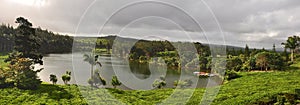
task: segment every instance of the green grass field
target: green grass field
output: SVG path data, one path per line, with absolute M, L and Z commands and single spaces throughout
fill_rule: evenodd
M 130 90 L 106 89 L 96 89 L 89 91 L 92 88 L 88 87 L 80 87 L 80 92 L 78 86 L 74 85 L 67 86 L 65 85 L 54 85 L 43 83 L 38 90 L 22 90 L 15 88 L 10 88 L 0 89 L 0 103 L 8 105 L 31 105 L 29 104 L 36 105 L 51 104 L 49 105 L 61 104 L 66 105 L 64 104 L 80 105 L 89 103 L 94 104 L 103 104 L 118 105 L 120 101 L 127 104 L 136 105 L 150 105 L 159 103 L 170 96 L 173 92 L 173 89 L 161 89 L 145 91 L 134 90 Z M 300 89 L 300 62 L 292 65 L 285 71 L 261 72 L 242 72 L 238 73 L 243 76 L 233 80 L 228 81 L 227 83 L 222 85 L 218 94 L 214 100 L 212 104 L 215 105 L 245 105 L 252 104 L 259 101 L 267 101 L 271 100 L 270 97 L 273 97 L 281 93 L 294 93 L 296 89 Z M 199 104 L 205 91 L 202 87 L 195 90 L 193 95 L 187 103 L 188 105 L 192 105 Z M 182 104 L 181 98 L 184 93 L 177 95 L 173 96 L 176 97 L 172 104 Z M 2 61 L 8 56 L 4 55 L 0 55 L 0 63 L 1 67 L 8 65 Z M 104 95 L 106 94 L 110 94 L 110 96 Z M 190 91 L 187 88 L 186 91 Z

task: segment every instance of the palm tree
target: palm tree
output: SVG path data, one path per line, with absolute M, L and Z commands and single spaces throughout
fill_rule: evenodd
M 112 78 L 111 83 L 115 89 L 118 85 L 119 87 L 122 83 L 118 80 L 117 76 L 114 75 Z
M 98 57 L 98 55 L 94 55 L 93 53 L 89 54 L 85 54 L 83 55 L 84 57 L 84 61 L 88 62 L 91 66 L 91 78 L 93 78 L 93 74 L 94 72 L 93 67 L 97 64 L 101 67 L 102 66 L 100 62 L 98 60 L 99 55 Z
M 62 75 L 62 79 L 65 85 L 69 84 L 68 83 L 71 79 L 71 72 L 70 71 L 66 71 L 66 74 Z
M 286 43 L 282 43 L 280 44 L 284 45 L 285 48 L 289 48 L 291 53 L 291 60 L 293 63 L 294 59 L 294 52 L 297 47 L 299 47 L 299 43 L 300 39 L 299 36 L 294 36 L 296 35 L 288 37 L 288 40 L 287 38 Z
M 50 76 L 50 81 L 52 81 L 53 85 L 56 84 L 57 80 L 57 79 L 56 75 L 52 74 Z

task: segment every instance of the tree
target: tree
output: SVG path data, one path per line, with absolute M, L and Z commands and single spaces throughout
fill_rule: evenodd
M 280 43 L 285 46 L 283 47 L 285 48 L 289 48 L 291 53 L 291 58 L 290 56 L 292 63 L 294 60 L 294 53 L 295 49 L 299 47 L 299 40 L 300 40 L 299 36 L 294 36 L 296 35 L 292 36 L 288 37 L 288 38 L 285 43 Z
M 26 58 L 15 58 L 11 60 L 16 63 L 13 63 L 15 64 L 9 66 L 10 68 L 9 72 L 8 70 L 8 75 L 6 79 L 7 82 L 9 83 L 13 83 L 15 87 L 22 89 L 33 89 L 31 90 L 37 89 L 40 85 L 42 80 L 38 79 L 37 73 L 41 71 L 43 69 L 40 69 L 35 71 L 32 69 L 35 69 L 31 66 L 33 63 L 34 62 L 30 59 Z
M 95 56 L 92 52 L 92 54 L 86 54 L 82 55 L 84 56 L 84 61 L 88 62 L 91 66 L 91 78 L 93 78 L 93 74 L 94 72 L 93 67 L 97 64 L 101 67 L 102 66 L 100 62 L 98 61 L 98 57 L 100 56 L 96 55 Z
M 158 88 L 159 89 L 165 86 L 166 86 L 166 82 L 164 77 L 162 75 L 160 78 L 155 80 L 152 85 L 153 88 Z
M 101 85 L 105 86 L 106 85 L 106 81 L 100 74 L 98 69 L 96 69 L 93 74 L 92 78 L 90 78 L 88 79 L 88 83 L 92 86 L 96 86 L 96 87 Z
M 32 23 L 31 23 L 26 19 L 22 17 L 20 17 L 16 19 L 16 23 L 18 23 L 19 24 L 16 30 L 17 31 L 15 35 L 14 34 L 15 46 L 14 50 L 23 54 L 19 55 L 19 58 L 27 58 L 31 59 L 34 63 L 35 64 L 37 63 L 42 65 L 43 64 L 42 57 L 43 57 L 38 51 L 40 47 L 40 45 L 37 41 L 37 38 L 35 33 L 35 29 L 33 28 L 32 27 Z M 10 61 L 11 65 L 12 64 L 16 62 L 12 62 L 13 57 L 16 57 L 14 56 L 9 56 L 9 58 L 5 61 Z
M 288 62 L 289 60 L 289 56 L 287 51 L 286 48 L 284 48 L 284 52 L 281 54 L 285 57 L 285 61 Z
M 272 51 L 275 52 L 276 52 L 276 48 L 275 44 L 273 44 L 273 48 Z
M 118 80 L 117 76 L 113 76 L 111 82 L 112 86 L 115 88 L 117 87 L 115 86 L 120 86 L 122 83 Z
M 65 85 L 69 84 L 68 83 L 71 79 L 71 72 L 70 71 L 66 71 L 66 74 L 62 75 L 62 79 Z
M 241 68 L 243 64 L 242 60 L 238 57 L 240 56 L 229 56 L 227 60 L 227 63 L 226 68 L 229 70 L 239 71 Z
M 248 45 L 246 43 L 245 51 L 244 55 L 245 53 L 245 57 L 249 57 L 250 55 L 250 53 Z
M 262 52 L 257 54 L 256 55 L 256 66 L 257 64 L 260 68 L 261 66 L 261 71 L 264 67 L 267 72 L 268 68 L 269 62 L 268 56 L 268 53 L 266 52 Z
M 51 82 L 54 84 L 52 85 L 56 84 L 57 80 L 57 76 L 53 74 L 50 74 L 50 78 L 49 76 Z
M 14 51 L 13 51 L 5 61 L 6 62 L 10 62 L 10 72 L 8 73 L 10 77 L 6 79 L 11 83 L 13 83 L 15 87 L 22 89 L 37 89 L 41 83 L 40 79 L 38 79 L 37 73 L 41 71 L 43 69 L 35 70 L 34 71 L 34 66 L 31 65 L 36 64 L 43 64 L 42 58 L 43 56 L 39 53 L 38 52 L 39 47 L 40 49 L 40 45 L 37 41 L 37 39 L 34 28 L 32 28 L 32 23 L 31 23 L 26 19 L 22 17 L 20 17 L 16 19 L 16 23 L 18 23 L 19 24 L 16 30 L 16 32 L 13 36 L 15 43 Z

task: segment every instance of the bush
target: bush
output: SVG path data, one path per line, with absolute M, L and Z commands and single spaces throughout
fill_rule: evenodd
M 16 57 L 10 60 L 13 62 L 16 62 L 14 63 L 9 65 L 9 69 L 7 70 L 0 69 L 1 74 L 0 79 L 0 87 L 7 87 L 14 86 L 21 89 L 31 89 L 33 90 L 38 88 L 42 82 L 37 75 L 37 73 L 41 71 L 42 69 L 34 71 L 33 69 L 35 69 L 31 66 L 33 63 L 33 61 L 27 58 L 20 58 Z
M 194 83 L 189 79 L 185 80 L 178 80 L 174 81 L 174 85 L 175 87 L 179 86 L 179 88 L 185 88 L 190 86 Z
M 115 86 L 120 86 L 122 83 L 118 80 L 117 76 L 113 76 L 111 82 L 111 83 L 114 87 L 115 88 L 117 87 Z
M 232 70 L 227 70 L 225 73 L 225 78 L 226 80 L 230 80 L 235 79 L 241 77 L 241 75 L 240 75 L 236 72 Z
M 66 83 L 66 86 L 71 79 L 71 72 L 70 71 L 66 71 L 66 75 L 65 73 L 62 77 L 62 79 L 65 85 Z

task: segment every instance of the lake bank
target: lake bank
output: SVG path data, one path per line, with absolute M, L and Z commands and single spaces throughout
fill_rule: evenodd
M 283 71 L 275 72 L 244 72 L 240 73 L 242 77 L 232 80 L 222 86 L 217 96 L 213 102 L 212 105 L 245 104 L 250 104 L 258 101 L 262 99 L 270 97 L 280 93 L 293 93 L 295 89 L 300 88 L 300 70 L 284 72 Z M 57 85 L 53 86 L 49 84 L 43 84 L 41 88 L 36 91 L 28 90 L 22 90 L 11 88 L 4 89 L 0 89 L 1 98 L 0 103 L 15 104 L 40 104 L 44 103 L 51 104 L 86 104 L 86 99 L 93 103 L 100 104 L 105 104 L 110 103 L 113 105 L 114 103 L 112 98 L 103 97 L 103 89 L 98 90 L 85 99 L 81 98 L 81 93 L 86 94 L 88 92 L 83 89 L 79 91 L 75 85 L 68 86 L 62 85 Z M 113 96 L 117 99 L 125 103 L 130 104 L 136 105 L 140 104 L 149 105 L 154 104 L 160 102 L 166 98 L 172 93 L 174 89 L 160 89 L 143 91 L 139 90 L 125 90 L 105 89 Z M 190 99 L 187 104 L 197 104 L 201 101 L 205 88 L 196 88 L 194 94 Z M 175 101 L 173 103 L 181 103 Z M 54 92 L 49 92 L 50 89 Z M 23 99 L 26 97 L 26 100 Z

